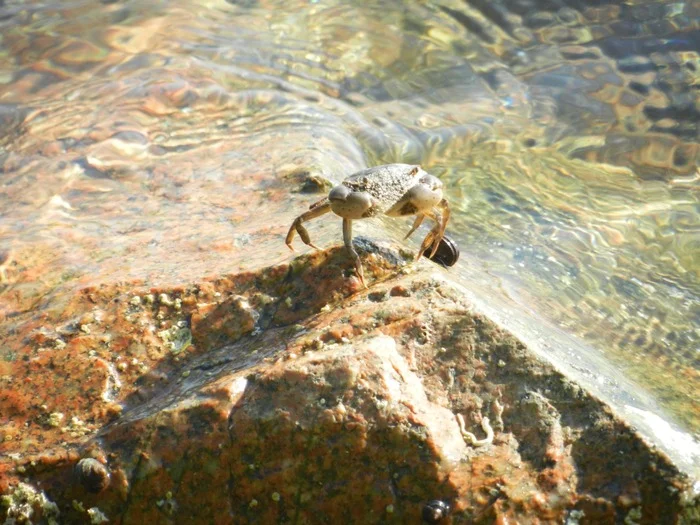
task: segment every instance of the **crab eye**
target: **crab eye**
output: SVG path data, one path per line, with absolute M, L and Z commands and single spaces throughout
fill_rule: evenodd
M 446 236 L 444 236 L 440 242 L 437 250 L 432 258 L 429 257 L 432 247 L 429 247 L 424 251 L 423 256 L 427 257 L 431 260 L 446 267 L 450 267 L 454 265 L 459 258 L 460 252 L 458 247 L 455 242 Z
M 350 194 L 351 190 L 345 186 L 341 185 L 333 187 L 329 193 L 328 198 L 331 201 L 345 201 Z

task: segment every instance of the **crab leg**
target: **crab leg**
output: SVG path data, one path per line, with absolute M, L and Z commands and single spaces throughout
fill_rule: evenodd
M 363 286 L 367 288 L 364 278 L 363 269 L 360 258 L 352 244 L 352 220 L 344 218 L 343 221 L 343 235 L 346 248 L 352 257 L 353 257 L 358 276 Z
M 436 253 L 437 247 L 443 239 L 447 224 L 449 220 L 451 213 L 448 201 L 444 197 L 438 205 L 438 208 L 440 208 L 442 221 L 441 222 L 438 240 L 434 247 L 432 252 L 431 257 Z
M 292 245 L 292 242 L 296 233 L 298 233 L 304 243 L 309 246 L 318 249 L 320 249 L 311 242 L 308 232 L 304 227 L 302 223 L 323 215 L 331 211 L 331 205 L 327 198 L 322 199 L 322 200 L 312 204 L 309 210 L 296 218 L 292 224 L 286 237 L 286 245 L 293 251 L 295 251 Z
M 416 260 L 425 252 L 425 250 L 432 246 L 432 250 L 429 257 L 432 258 L 435 254 L 444 235 L 445 229 L 450 217 L 450 212 L 449 205 L 446 199 L 443 199 L 431 212 L 425 214 L 436 222 L 436 224 L 426 236 L 421 245 L 419 252 L 417 253 Z
M 408 239 L 413 232 L 420 226 L 425 217 L 425 215 L 423 214 L 419 214 L 416 218 L 409 232 L 405 235 L 404 239 Z

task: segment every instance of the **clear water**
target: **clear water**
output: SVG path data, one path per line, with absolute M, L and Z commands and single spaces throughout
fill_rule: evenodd
M 312 1 L 26 2 L 0 1 L 0 264 L 6 263 L 0 296 L 29 295 L 71 279 L 81 283 L 109 276 L 103 261 L 116 261 L 110 272 L 151 281 L 226 269 L 220 257 L 169 254 L 171 244 L 204 243 L 222 251 L 250 245 L 275 183 L 294 166 L 337 180 L 363 166 L 395 162 L 416 162 L 443 179 L 454 213 L 448 232 L 469 256 L 465 261 L 499 278 L 515 301 L 596 346 L 630 378 L 651 391 L 664 408 L 693 432 L 700 432 L 700 178 L 698 167 L 700 104 L 700 7 L 697 2 L 515 1 L 370 2 Z M 261 240 L 247 255 L 249 263 L 277 263 L 281 238 Z M 13 278 L 35 258 L 59 274 L 34 281 Z M 242 209 L 231 204 L 231 193 L 251 189 L 262 196 Z

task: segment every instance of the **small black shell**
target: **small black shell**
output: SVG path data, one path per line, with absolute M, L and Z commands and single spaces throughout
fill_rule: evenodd
M 458 247 L 455 242 L 446 236 L 444 236 L 439 245 L 435 255 L 431 258 L 429 257 L 431 249 L 430 247 L 424 251 L 423 256 L 430 258 L 433 261 L 446 267 L 450 267 L 454 265 L 459 258 L 460 252 Z
M 89 492 L 96 494 L 101 492 L 109 486 L 110 480 L 110 473 L 106 466 L 94 458 L 83 458 L 75 465 L 75 474 L 83 487 Z
M 435 524 L 439 523 L 449 515 L 451 508 L 449 504 L 442 500 L 431 500 L 423 507 L 422 516 L 423 521 L 430 524 Z

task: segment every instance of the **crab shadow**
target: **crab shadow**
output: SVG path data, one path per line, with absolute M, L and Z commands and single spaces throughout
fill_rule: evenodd
M 359 236 L 354 239 L 355 247 L 361 255 L 370 286 L 369 290 L 364 289 L 356 276 L 352 259 L 343 246 L 336 246 L 299 255 L 287 264 L 267 268 L 258 273 L 246 287 L 233 291 L 195 324 L 191 314 L 188 318 L 188 325 L 192 332 L 192 338 L 199 349 L 195 354 L 181 359 L 176 356 L 167 356 L 155 367 L 136 380 L 136 389 L 121 401 L 123 410 L 119 418 L 103 427 L 96 437 L 105 436 L 117 427 L 130 424 L 182 403 L 191 402 L 204 395 L 202 391 L 225 376 L 253 370 L 265 361 L 273 360 L 285 351 L 291 340 L 300 335 L 326 305 L 339 303 L 355 295 L 371 291 L 372 283 L 390 278 L 407 264 L 407 257 L 389 247 L 380 245 L 366 237 Z M 252 321 L 241 329 L 242 314 L 249 315 Z M 245 312 L 241 309 L 240 302 L 250 303 L 250 310 Z

